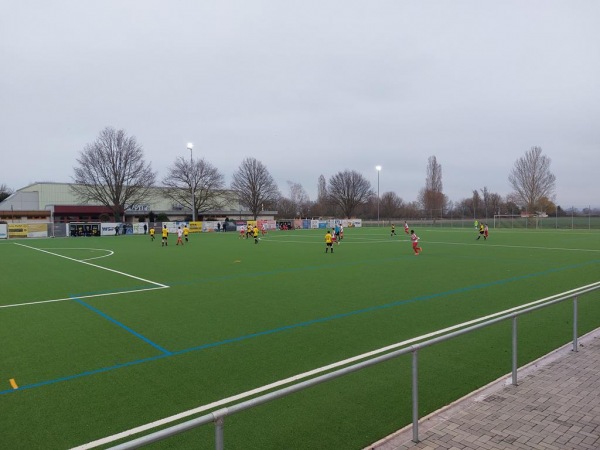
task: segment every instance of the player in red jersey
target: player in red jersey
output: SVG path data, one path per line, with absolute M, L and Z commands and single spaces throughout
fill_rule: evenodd
M 414 230 L 411 230 L 411 236 L 412 246 L 415 253 L 415 257 L 416 255 L 417 257 L 422 250 L 422 248 L 418 246 L 418 242 L 420 238 L 415 234 Z

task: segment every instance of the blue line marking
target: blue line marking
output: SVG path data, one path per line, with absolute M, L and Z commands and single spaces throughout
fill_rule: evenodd
M 104 318 L 127 331 L 155 348 L 165 355 L 171 355 L 172 353 L 159 345 L 153 342 L 139 333 L 135 331 L 129 327 L 114 319 L 103 312 L 97 309 L 78 298 L 72 297 L 76 302 L 89 309 Z
M 0 391 L 0 395 L 10 393 L 16 391 L 30 389 L 75 379 L 87 376 L 106 372 L 117 369 L 136 365 L 144 363 L 158 360 L 172 356 L 169 354 L 162 354 L 156 356 L 132 361 L 92 370 L 55 379 L 43 381 L 26 385 L 20 386 L 16 389 L 13 389 Z
M 211 348 L 256 337 L 263 336 L 297 328 L 313 325 L 356 315 L 395 307 L 411 303 L 462 293 L 517 281 L 521 281 L 529 278 L 558 272 L 600 262 L 599 260 L 598 260 L 566 267 L 550 269 L 546 271 L 513 277 L 505 279 L 455 289 L 448 291 L 414 297 L 410 299 L 400 300 L 381 305 L 377 305 L 361 309 L 310 320 L 277 328 L 254 333 L 194 347 L 173 352 L 174 355 L 184 354 L 189 352 Z
M 21 390 L 30 389 L 97 374 L 183 354 L 220 346 L 253 338 L 272 334 L 297 328 L 330 321 L 364 313 L 391 308 L 405 304 L 437 298 L 509 283 L 517 281 L 592 265 L 600 263 L 600 259 L 587 262 L 509 278 L 455 289 L 448 291 L 430 294 L 361 309 L 320 318 L 236 337 L 176 351 L 170 352 L 153 343 L 141 335 L 75 297 L 73 299 L 98 314 L 130 332 L 161 351 L 161 355 L 132 361 L 68 376 L 21 386 L 17 389 L 0 390 L 0 395 L 13 393 Z

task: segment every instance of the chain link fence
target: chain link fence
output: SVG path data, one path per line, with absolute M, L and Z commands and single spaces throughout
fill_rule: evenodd
M 517 215 L 499 215 L 479 218 L 467 217 L 451 211 L 442 215 L 440 213 L 430 212 L 417 218 L 382 218 L 378 220 L 362 220 L 362 227 L 388 227 L 394 224 L 398 227 L 403 225 L 405 220 L 412 227 L 464 228 L 474 228 L 475 221 L 487 223 L 490 229 L 544 229 L 549 230 L 553 229 L 572 230 L 600 230 L 600 215 L 588 214 L 574 214 L 566 216 L 524 217 Z

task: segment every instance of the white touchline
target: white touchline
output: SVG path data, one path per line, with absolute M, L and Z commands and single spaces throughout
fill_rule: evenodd
M 446 245 L 461 245 L 476 246 L 476 245 L 488 247 L 513 248 L 529 250 L 552 250 L 567 251 L 590 252 L 600 252 L 600 250 L 594 249 L 563 248 L 544 247 L 534 246 L 520 246 L 516 245 L 496 244 L 486 244 L 468 243 L 446 242 L 427 241 L 427 243 L 432 243 Z
M 550 301 L 555 298 L 600 284 L 600 281 L 585 286 L 522 305 L 513 308 L 459 324 L 388 346 L 334 363 L 266 385 L 229 397 L 168 417 L 116 434 L 72 448 L 71 450 L 87 450 L 149 430 L 229 403 L 287 384 L 363 359 L 420 341 L 483 321 L 535 305 L 543 302 Z
M 79 299 L 101 297 L 106 296 L 128 294 L 148 291 L 168 288 L 168 286 L 158 286 L 156 287 L 146 288 L 130 290 L 114 292 L 110 292 L 98 294 L 82 295 L 78 295 L 75 297 Z M 72 301 L 74 297 L 70 297 L 66 298 L 63 298 L 22 303 L 6 305 L 0 305 L 0 308 L 7 308 L 41 304 L 48 303 L 67 301 Z
M 46 253 L 83 264 L 115 273 L 128 277 L 152 284 L 164 288 L 170 287 L 169 286 L 159 283 L 148 280 L 129 274 L 112 269 L 104 267 L 84 261 L 62 255 L 45 250 L 18 243 L 14 243 L 17 245 L 35 250 Z

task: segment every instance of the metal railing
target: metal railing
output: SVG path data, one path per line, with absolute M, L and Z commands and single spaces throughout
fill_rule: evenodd
M 110 448 L 116 450 L 135 449 L 210 423 L 215 423 L 215 449 L 220 450 L 224 449 L 224 422 L 226 417 L 308 388 L 407 354 L 412 353 L 412 442 L 419 443 L 418 429 L 419 421 L 418 406 L 419 402 L 418 385 L 418 356 L 419 350 L 490 326 L 511 319 L 512 321 L 512 384 L 517 387 L 517 355 L 518 351 L 517 330 L 517 317 L 572 299 L 573 303 L 573 330 L 572 351 L 577 352 L 578 340 L 578 298 L 583 295 L 600 289 L 600 281 L 556 296 L 550 297 L 548 301 L 516 311 L 455 331 L 358 363 L 334 371 L 254 398 L 234 405 L 217 410 L 202 416 Z

